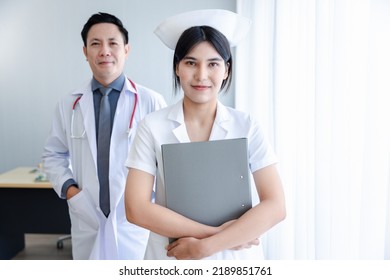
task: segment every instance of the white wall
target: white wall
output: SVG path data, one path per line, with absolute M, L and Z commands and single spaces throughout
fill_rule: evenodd
M 161 43 L 152 32 L 161 20 L 177 13 L 196 9 L 219 8 L 236 11 L 236 0 L 65 0 L 0 0 L 0 173 L 19 166 L 35 166 L 41 159 L 42 148 L 49 131 L 53 112 L 56 102 L 64 95 L 90 78 L 91 72 L 82 52 L 81 30 L 84 24 L 93 13 L 100 12 L 112 13 L 121 19 L 128 30 L 132 50 L 124 72 L 135 81 L 158 91 L 165 96 L 168 103 L 175 102 L 172 92 L 172 75 L 171 70 L 172 52 Z M 233 105 L 233 97 L 231 92 L 221 101 L 228 105 Z

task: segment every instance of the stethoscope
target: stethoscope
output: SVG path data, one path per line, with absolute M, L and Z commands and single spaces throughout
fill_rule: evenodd
M 74 118 L 76 105 L 77 105 L 82 96 L 82 95 L 76 98 L 74 102 L 72 107 L 71 124 L 71 132 L 70 137 L 74 139 L 80 139 L 85 137 L 86 132 L 85 127 L 81 135 L 75 135 L 74 132 Z M 136 87 L 134 83 L 129 79 L 129 81 L 135 90 L 134 95 L 135 99 L 134 101 L 133 110 L 130 119 L 129 126 L 127 130 L 128 137 L 130 138 L 132 133 L 133 128 L 133 124 L 135 113 L 138 103 L 138 95 Z

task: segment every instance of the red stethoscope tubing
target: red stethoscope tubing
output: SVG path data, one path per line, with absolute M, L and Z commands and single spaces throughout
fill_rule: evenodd
M 134 117 L 138 102 L 138 96 L 136 87 L 134 83 L 129 79 L 129 81 L 135 90 L 135 99 L 133 107 L 133 109 L 130 120 L 128 132 L 129 131 L 132 129 Z M 78 97 L 77 97 L 73 104 L 72 109 L 74 111 L 76 106 L 78 103 L 82 96 L 82 95 Z
M 135 116 L 136 107 L 138 103 L 138 95 L 139 94 L 135 93 L 135 99 L 133 107 L 133 110 L 131 115 L 129 127 L 129 132 L 132 129 L 134 116 Z

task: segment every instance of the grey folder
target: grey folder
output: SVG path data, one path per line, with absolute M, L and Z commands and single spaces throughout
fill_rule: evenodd
M 207 225 L 218 226 L 227 221 L 238 218 L 252 207 L 248 159 L 247 138 L 233 139 L 199 142 L 168 144 L 162 145 L 162 153 L 167 207 L 187 217 Z

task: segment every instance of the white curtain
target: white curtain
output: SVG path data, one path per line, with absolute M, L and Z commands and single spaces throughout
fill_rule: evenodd
M 380 259 L 390 259 L 390 82 L 390 0 L 237 0 L 237 9 L 239 13 L 252 19 L 251 32 L 244 42 L 237 47 L 235 65 L 236 86 L 235 105 L 238 109 L 249 112 L 259 120 L 273 144 L 279 159 L 278 165 L 284 184 L 287 207 L 287 218 L 262 237 L 267 259 Z

